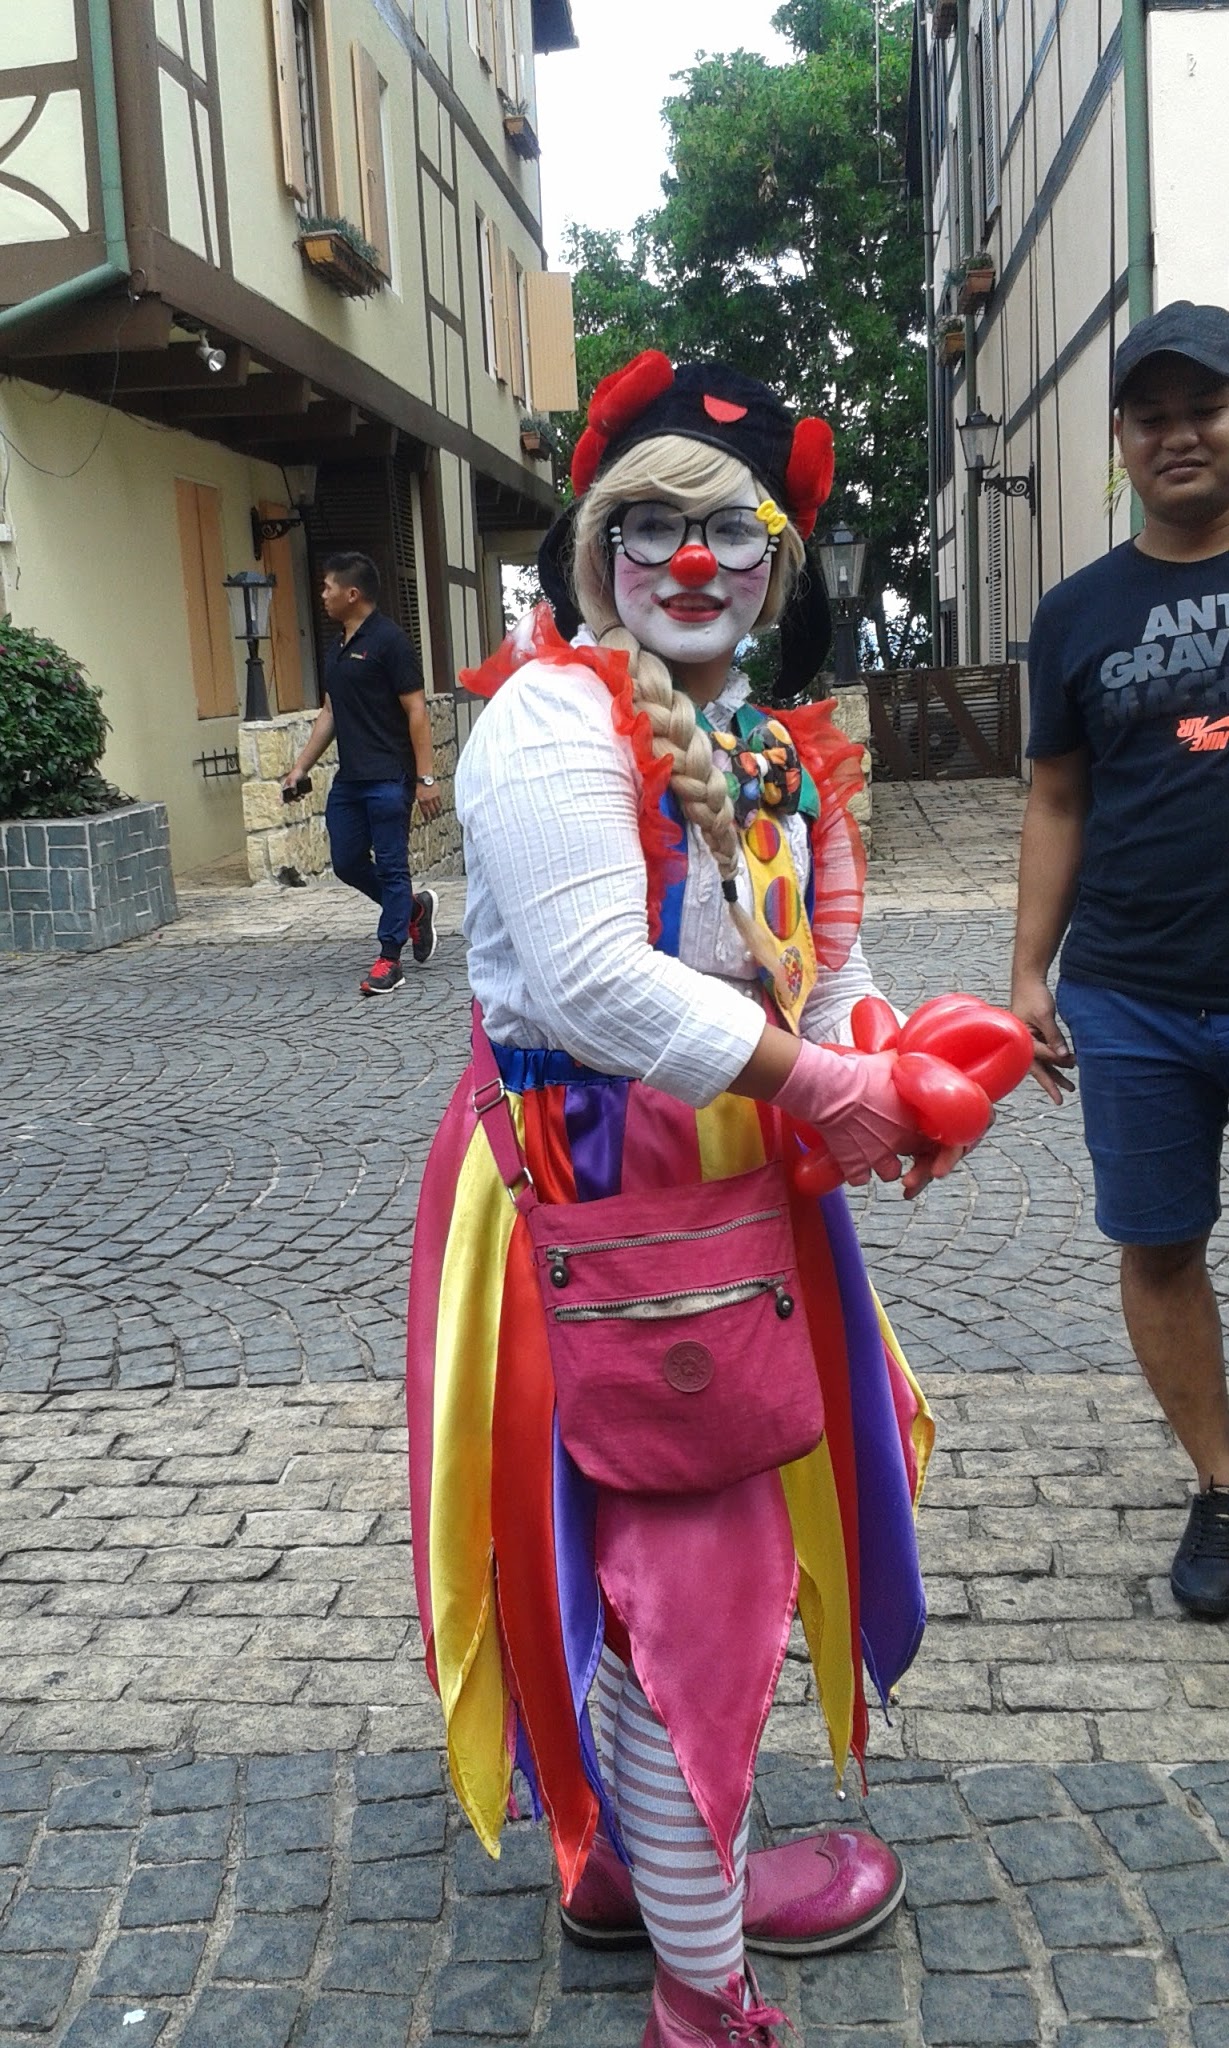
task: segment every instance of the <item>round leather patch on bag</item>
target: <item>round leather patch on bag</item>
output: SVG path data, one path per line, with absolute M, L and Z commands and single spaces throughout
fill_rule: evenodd
M 684 1393 L 697 1393 L 707 1388 L 713 1377 L 715 1365 L 712 1355 L 704 1345 L 691 1341 L 685 1341 L 672 1346 L 665 1356 L 663 1367 L 664 1376 L 673 1388 Z

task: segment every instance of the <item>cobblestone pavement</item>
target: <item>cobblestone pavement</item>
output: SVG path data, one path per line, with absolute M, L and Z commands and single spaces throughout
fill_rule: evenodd
M 461 1828 L 443 1786 L 408 1565 L 400 1369 L 405 1256 L 426 1141 L 464 1056 L 459 886 L 444 884 L 438 959 L 404 996 L 363 1005 L 355 988 L 369 957 L 368 908 L 335 888 L 268 894 L 207 883 L 183 891 L 184 919 L 153 940 L 68 964 L 3 960 L 0 1125 L 0 2042 L 66 2048 L 324 2048 L 541 2041 L 555 2048 L 638 2045 L 648 1976 L 643 1956 L 592 1958 L 560 1945 L 543 1839 L 518 1825 L 496 1867 Z M 868 1816 L 907 1856 L 908 1911 L 855 1955 L 764 1971 L 811 2048 L 931 2048 L 1011 2041 L 1055 2048 L 1229 2048 L 1229 1628 L 1195 1625 L 1175 1611 L 1165 1577 L 1186 1494 L 1186 1472 L 1124 1350 L 1112 1258 L 1093 1228 L 1077 1115 L 1022 1091 L 958 1179 L 908 1209 L 886 1189 L 862 1199 L 860 1227 L 882 1295 L 936 1406 L 940 1443 L 919 1524 L 934 1618 L 890 1722 L 874 1723 Z M 884 986 L 904 1005 L 951 984 L 1002 995 L 1019 791 L 985 785 L 878 790 L 866 940 Z M 800 1645 L 793 1645 L 764 1744 L 755 1825 L 766 1841 L 859 1809 L 835 1800 Z

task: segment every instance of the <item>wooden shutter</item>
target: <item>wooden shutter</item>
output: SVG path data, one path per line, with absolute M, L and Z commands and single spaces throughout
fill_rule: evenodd
M 572 278 L 565 272 L 553 273 L 532 270 L 524 274 L 525 307 L 528 327 L 530 399 L 536 412 L 574 411 L 578 405 L 572 289 Z
M 480 59 L 488 70 L 494 71 L 496 58 L 495 0 L 477 0 L 477 48 Z
M 989 9 L 984 12 L 978 36 L 978 66 L 981 102 L 981 130 L 984 220 L 988 224 L 999 207 L 1000 162 L 996 28 L 993 11 Z
M 498 89 L 510 99 L 516 100 L 513 27 L 510 17 L 509 0 L 494 0 L 495 78 Z
M 985 493 L 987 524 L 986 574 L 988 602 L 988 661 L 993 664 L 1005 661 L 1004 501 L 1001 494 L 991 491 Z
M 514 397 L 523 404 L 527 401 L 527 380 L 522 288 L 523 274 L 522 268 L 510 249 L 506 251 L 506 291 L 508 314 L 510 349 L 510 381 Z
M 507 268 L 502 240 L 494 223 L 488 221 L 495 348 L 495 374 L 500 383 L 509 382 L 511 344 L 507 284 Z
M 233 649 L 228 606 L 222 583 L 225 573 L 221 526 L 221 493 L 216 488 L 179 478 L 174 481 L 192 675 L 199 719 L 236 715 L 238 707 Z
M 300 113 L 294 14 L 292 0 L 269 0 L 272 22 L 276 82 L 284 183 L 297 199 L 304 202 L 308 195 L 308 174 Z
M 376 250 L 383 273 L 390 276 L 390 238 L 386 175 L 381 116 L 381 79 L 375 61 L 363 46 L 355 42 L 351 46 L 360 171 L 363 234 Z
M 296 596 L 293 543 L 290 534 L 263 542 L 262 567 L 277 580 L 271 603 L 270 622 L 271 666 L 277 713 L 303 708 L 303 669 Z M 261 519 L 273 521 L 287 518 L 289 507 L 273 502 L 261 502 L 258 507 Z

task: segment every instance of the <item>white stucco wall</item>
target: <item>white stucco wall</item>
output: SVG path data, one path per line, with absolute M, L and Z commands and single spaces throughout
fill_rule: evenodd
M 1225 111 L 1226 84 L 1229 79 L 1229 11 L 1153 12 L 1148 19 L 1149 105 L 1153 170 L 1153 204 L 1155 247 L 1155 302 L 1158 307 L 1180 297 L 1229 306 L 1229 241 L 1224 218 L 1225 196 L 1229 188 L 1229 126 Z

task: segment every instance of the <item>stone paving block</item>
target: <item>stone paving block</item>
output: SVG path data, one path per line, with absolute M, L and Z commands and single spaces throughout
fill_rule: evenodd
M 641 2048 L 645 2025 L 646 2007 L 643 1995 L 635 1997 L 570 1995 L 555 1997 L 546 2029 L 535 2040 L 535 2048 Z M 461 2039 L 451 2033 L 430 2035 L 425 2048 L 490 2048 L 490 2038 L 470 2034 Z
M 1147 2025 L 1076 2023 L 1061 2028 L 1057 2038 L 1057 2048 L 1173 2048 L 1172 2036 L 1168 2037 L 1161 2029 Z
M 153 1815 L 166 1815 L 226 1806 L 234 1799 L 237 1777 L 236 1765 L 228 1760 L 221 1759 L 190 1764 L 176 1769 L 159 1771 L 151 1778 L 150 1809 Z
M 321 1852 L 297 1852 L 262 1858 L 247 1858 L 239 1866 L 235 1897 L 237 1910 L 259 1913 L 284 1913 L 323 1905 L 328 1896 L 331 1882 L 331 1857 Z
M 1191 1930 L 1219 1927 L 1229 1930 L 1229 1864 L 1221 1863 L 1214 1866 L 1190 1866 L 1170 1872 L 1146 1875 L 1142 1881 L 1150 1908 L 1164 1932 L 1170 1935 Z
M 1097 1825 L 1129 1868 L 1138 1872 L 1216 1860 L 1216 1853 L 1190 1816 L 1167 1804 L 1139 1809 L 1115 1809 L 1097 1816 Z
M 320 1914 L 285 1916 L 238 1914 L 213 1972 L 217 1978 L 256 1983 L 305 1980 L 323 1923 Z
M 332 1751 L 289 1757 L 256 1756 L 249 1762 L 247 1777 L 247 1798 L 250 1805 L 260 1802 L 302 1798 L 331 1792 L 335 1765 Z
M 225 1865 L 220 1861 L 197 1861 L 138 1869 L 130 1880 L 121 1910 L 120 1923 L 122 1928 L 161 1927 L 210 1919 L 216 1906 L 225 1874 Z
M 1027 1894 L 1043 1941 L 1049 1949 L 1126 1946 L 1146 1939 L 1146 1931 L 1140 1915 L 1114 1882 L 1106 1879 L 1083 1883 L 1052 1882 L 1031 1885 Z
M 412 1999 L 396 1997 L 379 1997 L 345 1992 L 324 1994 L 316 1999 L 298 2036 L 297 2048 L 354 2048 L 357 2042 L 364 2048 L 404 2048 L 413 2010 Z
M 356 1797 L 360 1802 L 425 1797 L 441 1790 L 441 1774 L 438 1756 L 430 1752 L 410 1752 L 380 1756 L 364 1755 L 356 1757 L 354 1767 Z
M 501 1840 L 501 1853 L 498 1860 L 490 1858 L 470 1830 L 464 1830 L 457 1841 L 452 1858 L 452 1873 L 457 1892 L 462 1896 L 476 1894 L 529 1890 L 549 1884 L 552 1878 L 553 1862 L 545 1829 L 522 1825 L 505 1827 Z
M 445 1807 L 442 1798 L 375 1802 L 360 1805 L 355 1812 L 350 1853 L 354 1862 L 377 1861 L 399 1856 L 436 1852 L 443 1848 L 445 1836 Z
M 430 1954 L 431 1936 L 421 1928 L 402 1923 L 344 1927 L 322 1981 L 325 1991 L 333 1990 L 415 1995 L 422 1984 Z M 498 1950 L 487 1950 L 488 1957 L 497 1956 Z
M 522 2037 L 530 2032 L 540 1981 L 540 1968 L 531 1964 L 487 1964 L 447 1963 L 436 1980 L 433 2003 L 433 2023 L 438 2033 L 466 2032 L 499 2040 Z
M 867 1822 L 886 1840 L 895 1843 L 963 1836 L 971 1833 L 971 1823 L 952 1787 L 940 1784 L 900 1785 L 873 1788 L 866 1799 Z
M 1084 1878 L 1104 1873 L 1106 1866 L 1105 1853 L 1091 1831 L 1075 1821 L 1052 1820 L 1016 1822 L 989 1830 L 991 1847 L 1015 1884 L 1030 1884 L 1046 1880 Z
M 928 1970 L 978 1972 L 1007 1970 L 1025 1967 L 1026 1958 L 1006 1904 L 987 1904 L 939 1906 L 920 1910 L 916 1917 L 923 1962 Z
M 1073 1801 L 1085 1812 L 1094 1813 L 1125 1807 L 1139 1808 L 1164 1802 L 1166 1796 L 1162 1780 L 1147 1769 L 1129 1764 L 1099 1763 L 1090 1765 L 1075 1765 L 1059 1769 L 1058 1775 Z
M 35 1889 L 26 1891 L 15 1903 L 0 1933 L 0 1950 L 25 1953 L 44 1951 L 55 1953 L 79 1952 L 92 1947 L 98 1936 L 111 1896 L 102 1890 Z
M 1157 2014 L 1157 1991 L 1154 1964 L 1142 1957 L 1117 1953 L 1111 1955 L 1092 1952 L 1070 1952 L 1054 1956 L 1052 1965 L 1056 1983 L 1068 2014 L 1075 2019 L 1149 2020 Z
M 46 1807 L 51 1793 L 51 1772 L 45 1768 L 19 1769 L 0 1769 L 0 1814 L 38 1813 Z
M 0 1820 L 0 1867 L 23 1865 L 38 1825 L 38 1815 L 33 1813 L 30 1817 Z
M 1215 2007 L 1206 2007 L 1192 2014 L 1191 2023 L 1195 2048 L 1229 2048 L 1229 2005 Z
M 528 1893 L 459 1901 L 453 1916 L 451 1955 L 456 1962 L 533 1961 L 542 1957 L 547 1900 L 539 1894 Z
M 210 1985 L 204 1990 L 180 2038 L 184 2048 L 286 2048 L 302 2000 L 299 1989 L 259 1989 L 229 1990 Z
M 359 1922 L 373 1922 L 394 1920 L 433 1921 L 438 1919 L 443 1909 L 444 1866 L 441 1857 L 427 1855 L 418 1857 L 358 1865 L 351 1872 L 348 1908 L 348 1919 Z
M 328 1848 L 333 1842 L 332 1806 L 329 1799 L 304 1797 L 265 1801 L 249 1806 L 244 1818 L 244 1847 L 249 1856 L 266 1856 L 286 1851 Z
M 647 2011 L 654 1974 L 654 1961 L 651 1949 L 638 1948 L 602 1950 L 585 1948 L 565 1938 L 560 1941 L 558 1968 L 560 1990 L 564 1993 L 616 1993 L 635 1990 L 641 1993 Z
M 62 2048 L 150 2048 L 159 2038 L 170 2016 L 166 2009 L 135 2008 L 125 2003 L 112 2004 L 91 1998 L 74 2019 L 63 2038 Z
M 131 1832 L 116 1829 L 56 1833 L 45 1836 L 29 1869 L 29 1884 L 36 1887 L 86 1888 L 119 1884 L 127 1874 L 133 1837 Z
M 1186 1986 L 1193 2003 L 1202 2004 L 1229 2001 L 1229 1942 L 1222 1933 L 1186 1932 L 1176 1936 L 1175 1946 Z
M 985 1822 L 1009 1822 L 1055 1815 L 1063 1810 L 1052 1775 L 1040 1768 L 1024 1766 L 992 1769 L 961 1775 L 958 1788 L 975 1815 Z
M 910 1844 L 905 1860 L 907 1879 L 906 1900 L 911 1909 L 952 1903 L 989 1901 L 997 1897 L 1001 1883 L 982 1843 L 964 1840 L 954 1840 L 932 1844 Z
M 1205 1811 L 1214 1822 L 1221 1836 L 1229 1840 L 1229 1784 L 1203 1786 L 1197 1795 Z
M 199 1707 L 194 1720 L 196 1746 L 203 1751 L 249 1753 L 276 1749 L 287 1755 L 297 1755 L 301 1750 L 348 1749 L 358 1741 L 365 1721 L 363 1709 L 288 1706 L 271 1715 L 267 1709 L 250 1706 L 226 1705 Z
M 837 1824 L 848 1812 L 848 1805 L 839 1801 L 834 1788 L 832 1771 L 784 1763 L 775 1768 L 761 1769 L 757 1777 L 757 1788 L 768 1824 L 773 1829 L 808 1829 Z
M 190 1991 L 204 1950 L 206 1931 L 199 1929 L 119 1934 L 105 1953 L 92 1988 L 96 1996 L 117 1995 L 140 1999 L 147 1997 L 182 1996 Z
M 147 1821 L 140 1833 L 137 1846 L 138 1864 L 168 1864 L 223 1857 L 226 1853 L 232 1828 L 232 1813 L 229 1808 L 219 1807 L 162 1816 Z
M 802 1965 L 802 2012 L 808 2027 L 813 2023 L 901 2022 L 906 2016 L 905 1992 L 900 1958 L 891 1952 L 852 1953 L 814 1959 Z
M 928 2048 L 1018 2048 L 1035 2048 L 1039 2038 L 1034 1997 L 1027 1983 L 1019 1978 L 944 1974 L 925 1980 L 922 1989 L 923 2036 Z
M 76 1958 L 62 1955 L 22 1955 L 0 1954 L 0 2036 L 29 2028 L 41 2032 L 53 2027 L 72 1986 L 77 1966 Z

